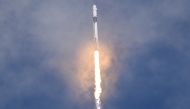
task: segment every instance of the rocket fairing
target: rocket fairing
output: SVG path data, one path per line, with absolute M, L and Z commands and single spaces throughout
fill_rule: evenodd
M 97 7 L 94 3 L 93 8 L 93 19 L 94 33 L 94 39 L 96 44 L 96 48 L 97 50 L 99 46 L 98 41 L 98 30 L 97 19 L 98 21 L 97 16 Z

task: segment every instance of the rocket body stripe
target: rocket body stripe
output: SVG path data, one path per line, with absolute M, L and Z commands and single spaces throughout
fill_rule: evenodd
M 98 26 L 96 21 L 94 24 L 94 37 L 96 41 L 97 43 L 98 41 Z
M 99 44 L 98 43 L 98 27 L 97 20 L 98 22 L 97 15 L 97 9 L 96 5 L 93 5 L 93 19 L 94 33 L 94 37 L 96 45 L 96 49 L 98 49 Z

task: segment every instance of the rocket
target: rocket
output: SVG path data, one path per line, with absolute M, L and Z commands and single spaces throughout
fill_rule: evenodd
M 92 8 L 93 10 L 92 9 L 93 15 L 93 21 L 94 35 L 95 44 L 97 51 L 99 47 L 98 36 L 98 28 L 97 19 L 98 21 L 97 16 L 97 6 L 94 4 Z

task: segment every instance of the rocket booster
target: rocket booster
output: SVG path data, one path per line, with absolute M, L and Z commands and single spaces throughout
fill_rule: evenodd
M 98 21 L 97 16 L 97 7 L 94 3 L 93 8 L 93 19 L 94 33 L 94 39 L 96 44 L 96 48 L 97 50 L 99 45 L 98 42 L 98 30 L 97 19 Z

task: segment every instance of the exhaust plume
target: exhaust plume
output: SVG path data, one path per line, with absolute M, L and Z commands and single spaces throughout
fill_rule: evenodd
M 96 109 L 101 109 L 101 100 L 100 99 L 102 90 L 101 85 L 101 78 L 100 67 L 99 56 L 99 52 L 100 51 L 96 50 L 94 52 L 94 57 L 95 71 L 95 92 L 94 93 L 96 105 Z

